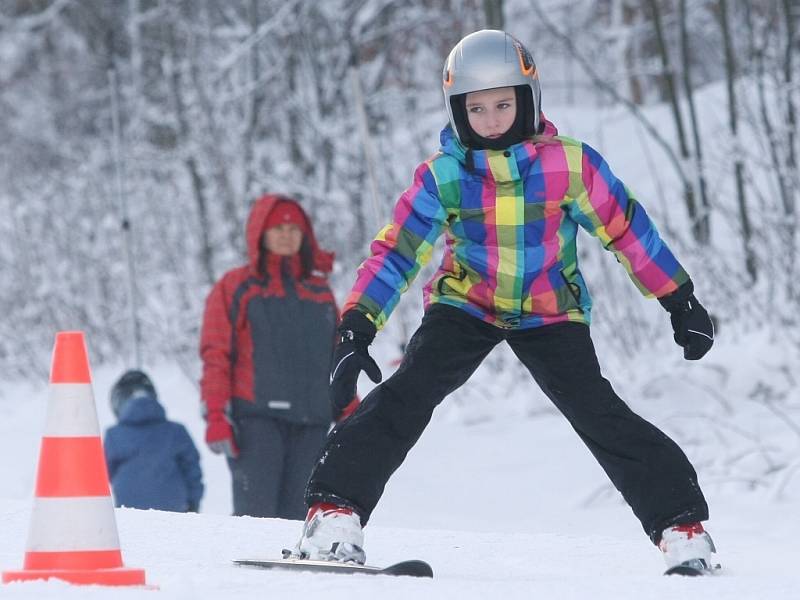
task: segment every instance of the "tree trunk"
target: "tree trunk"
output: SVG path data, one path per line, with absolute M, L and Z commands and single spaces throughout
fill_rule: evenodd
M 641 17 L 642 11 L 640 6 L 626 4 L 625 0 L 612 0 L 609 10 L 609 26 L 615 31 L 624 32 L 619 35 L 614 36 L 614 44 L 617 48 L 616 54 L 626 70 L 626 76 L 631 100 L 638 105 L 643 105 L 645 101 L 645 91 L 640 70 L 641 66 L 641 48 L 636 46 L 634 32 L 642 26 Z
M 256 189 L 256 171 L 260 169 L 260 165 L 254 164 L 255 148 L 258 141 L 259 125 L 259 118 L 264 99 L 262 86 L 257 83 L 261 69 L 260 59 L 257 44 L 253 44 L 249 54 L 249 65 L 251 88 L 247 102 L 246 113 L 246 128 L 244 135 L 242 152 L 243 156 L 242 167 L 244 171 L 244 180 L 241 191 L 248 202 L 254 199 L 255 195 L 261 191 Z M 251 0 L 248 9 L 249 26 L 251 36 L 255 35 L 260 25 L 259 0 Z
M 704 169 L 701 136 L 693 92 L 693 87 L 691 78 L 692 56 L 689 41 L 687 21 L 686 0 L 679 0 L 679 12 L 681 56 L 684 90 L 689 110 L 694 149 L 695 175 L 699 197 L 701 220 L 706 238 L 710 242 L 711 234 L 710 229 L 711 209 L 708 197 Z
M 197 210 L 201 242 L 200 253 L 200 263 L 208 284 L 213 285 L 216 279 L 213 267 L 214 255 L 211 240 L 211 223 L 209 217 L 205 186 L 192 150 L 187 148 L 189 137 L 189 127 L 186 109 L 181 88 L 181 82 L 178 65 L 181 58 L 177 45 L 176 35 L 174 30 L 175 24 L 171 22 L 168 26 L 170 49 L 170 59 L 165 69 L 169 77 L 170 88 L 179 132 L 179 146 L 183 146 L 184 154 L 184 165 L 189 174 Z
M 788 177 L 794 179 L 787 188 L 787 193 L 784 199 L 784 208 L 786 216 L 787 255 L 791 264 L 795 264 L 797 219 L 795 198 L 797 189 L 800 185 L 796 152 L 797 128 L 797 119 L 794 101 L 794 70 L 793 58 L 797 52 L 795 19 L 800 18 L 800 8 L 796 0 L 783 0 L 783 10 L 786 22 L 786 42 L 784 62 L 784 81 L 786 93 L 786 117 L 787 137 L 786 173 Z M 797 284 L 793 275 L 788 282 L 789 301 L 796 301 L 797 295 Z
M 797 123 L 793 89 L 794 84 L 793 77 L 793 58 L 795 51 L 795 37 L 796 33 L 794 19 L 800 17 L 800 6 L 791 0 L 783 0 L 783 7 L 786 24 L 786 42 L 784 64 L 784 79 L 786 94 L 787 142 L 787 169 L 789 173 L 797 173 L 796 143 Z M 792 215 L 794 211 L 793 197 L 791 203 Z M 793 6 L 797 14 L 792 13 Z
M 132 94 L 134 101 L 138 103 L 142 100 L 142 89 L 143 67 L 142 41 L 140 21 L 142 9 L 140 4 L 141 0 L 128 0 L 128 9 L 127 30 L 130 42 L 130 56 L 131 68 Z
M 196 96 L 197 105 L 205 121 L 205 132 L 200 126 L 196 135 L 207 161 L 204 166 L 211 171 L 211 177 L 214 183 L 214 195 L 225 217 L 225 228 L 228 245 L 233 249 L 243 249 L 242 239 L 243 219 L 238 210 L 239 204 L 231 181 L 226 153 L 219 143 L 225 136 L 223 128 L 218 125 L 214 104 L 209 97 L 208 82 L 201 59 L 196 50 L 197 42 L 192 38 L 188 44 L 189 48 L 186 56 L 189 72 Z M 193 31 L 190 36 L 196 36 Z
M 370 201 L 376 207 L 378 191 L 371 161 L 371 144 L 368 120 L 360 80 L 358 65 L 357 49 L 353 47 L 352 52 L 351 66 L 348 73 L 351 83 L 351 97 L 357 119 L 358 130 L 360 139 L 358 145 L 361 151 L 359 179 L 367 184 L 362 186 L 362 191 L 353 198 L 353 203 L 355 215 L 356 235 L 354 237 L 356 241 L 356 248 L 362 247 L 370 242 L 373 228 L 369 227 L 367 223 L 367 217 L 366 198 L 371 196 Z
M 738 121 L 737 102 L 735 92 L 735 83 L 737 72 L 728 18 L 728 0 L 719 0 L 720 16 L 720 23 L 723 37 L 729 117 L 729 127 L 733 141 L 734 157 L 734 170 L 737 196 L 746 269 L 751 281 L 755 282 L 758 277 L 756 257 L 752 245 L 752 238 L 753 234 L 747 204 L 743 177 L 742 146 L 738 137 Z
M 504 21 L 503 0 L 483 0 L 483 3 L 487 29 L 505 30 Z
M 661 61 L 666 92 L 672 112 L 677 134 L 680 156 L 684 165 L 688 165 L 691 159 L 682 116 L 679 105 L 675 82 L 675 76 L 670 62 L 668 50 L 665 39 L 658 0 L 648 0 Z M 709 239 L 707 216 L 702 214 L 698 209 L 693 184 L 687 178 L 684 182 L 684 199 L 691 222 L 693 236 L 697 242 L 704 245 L 708 243 Z
M 776 166 L 782 163 L 778 150 L 778 143 L 775 128 L 769 115 L 768 105 L 765 90 L 766 81 L 765 54 L 765 47 L 756 45 L 755 32 L 755 26 L 752 16 L 752 10 L 749 4 L 745 2 L 744 6 L 747 28 L 749 56 L 755 64 L 755 80 L 758 99 L 760 126 L 768 142 L 767 146 L 771 163 Z M 771 169 L 775 173 L 780 198 L 785 211 L 786 205 L 786 200 L 789 196 L 788 184 L 783 168 Z
M 288 117 L 289 139 L 289 153 L 292 164 L 304 171 L 305 158 L 302 151 L 301 140 L 302 125 L 300 112 L 299 99 L 301 91 L 298 84 L 300 64 L 298 55 L 302 50 L 298 45 L 287 45 L 287 75 L 289 90 L 289 98 L 290 106 L 287 111 Z

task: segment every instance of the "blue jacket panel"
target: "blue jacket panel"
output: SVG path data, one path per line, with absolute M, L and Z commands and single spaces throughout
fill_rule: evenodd
M 202 475 L 197 450 L 185 426 L 167 420 L 164 409 L 154 397 L 142 396 L 129 400 L 121 411 L 119 423 L 106 431 L 104 442 L 105 455 L 116 505 L 142 509 L 153 509 L 182 512 L 198 506 L 203 493 Z

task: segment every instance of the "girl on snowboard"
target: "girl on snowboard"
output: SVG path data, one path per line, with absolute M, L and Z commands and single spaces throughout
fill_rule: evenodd
M 397 371 L 368 395 L 354 415 L 333 430 L 312 473 L 305 495 L 309 509 L 296 555 L 316 559 L 364 562 L 362 527 L 367 523 L 388 481 L 427 426 L 435 406 L 467 380 L 496 344 L 507 342 L 548 397 L 566 417 L 633 510 L 650 539 L 662 550 L 669 568 L 687 561 L 708 568 L 713 545 L 701 522 L 708 518 L 708 509 L 694 469 L 683 452 L 668 436 L 629 409 L 601 374 L 589 331 L 591 300 L 577 261 L 576 234 L 580 225 L 613 252 L 643 295 L 657 298 L 670 315 L 675 338 L 689 361 L 701 358 L 713 344 L 713 326 L 706 311 L 694 296 L 692 281 L 661 238 L 642 205 L 610 169 L 601 155 L 587 144 L 559 135 L 542 114 L 537 69 L 528 50 L 516 39 L 503 31 L 483 30 L 464 37 L 450 53 L 443 70 L 443 91 L 449 123 L 442 132 L 440 151 L 417 167 L 411 187 L 399 197 L 391 222 L 376 237 L 345 304 L 331 374 L 331 402 L 343 408 L 354 396 L 358 374 L 363 370 L 376 383 L 382 379 L 380 371 L 367 349 L 430 254 L 436 240 L 444 231 L 446 243 L 441 266 L 425 288 L 425 314 Z

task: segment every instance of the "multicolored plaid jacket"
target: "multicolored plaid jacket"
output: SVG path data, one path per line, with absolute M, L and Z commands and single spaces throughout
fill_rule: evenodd
M 648 297 L 668 295 L 689 277 L 660 237 L 653 223 L 631 192 L 612 172 L 601 155 L 584 143 L 558 135 L 550 123 L 545 135 L 501 150 L 466 151 L 447 126 L 442 132 L 440 152 L 417 167 L 412 186 L 403 193 L 394 209 L 392 223 L 383 228 L 371 244 L 371 256 L 359 267 L 357 279 L 343 310 L 356 309 L 366 314 L 380 330 L 421 267 L 429 260 L 437 238 L 444 232 L 447 240 L 441 265 L 425 288 L 425 305 L 443 303 L 458 307 L 480 319 L 503 328 L 531 328 L 568 320 L 590 323 L 591 299 L 578 265 L 576 237 L 579 224 L 614 253 L 640 291 Z

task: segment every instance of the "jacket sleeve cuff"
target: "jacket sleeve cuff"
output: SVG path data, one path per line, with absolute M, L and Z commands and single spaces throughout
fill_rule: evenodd
M 350 309 L 342 317 L 339 327 L 339 331 L 351 331 L 355 334 L 369 339 L 370 344 L 376 335 L 377 329 L 373 322 L 363 313 L 355 309 Z
M 690 278 L 676 290 L 668 295 L 658 298 L 659 301 L 664 308 L 669 312 L 682 309 L 687 303 L 694 291 L 694 287 Z

